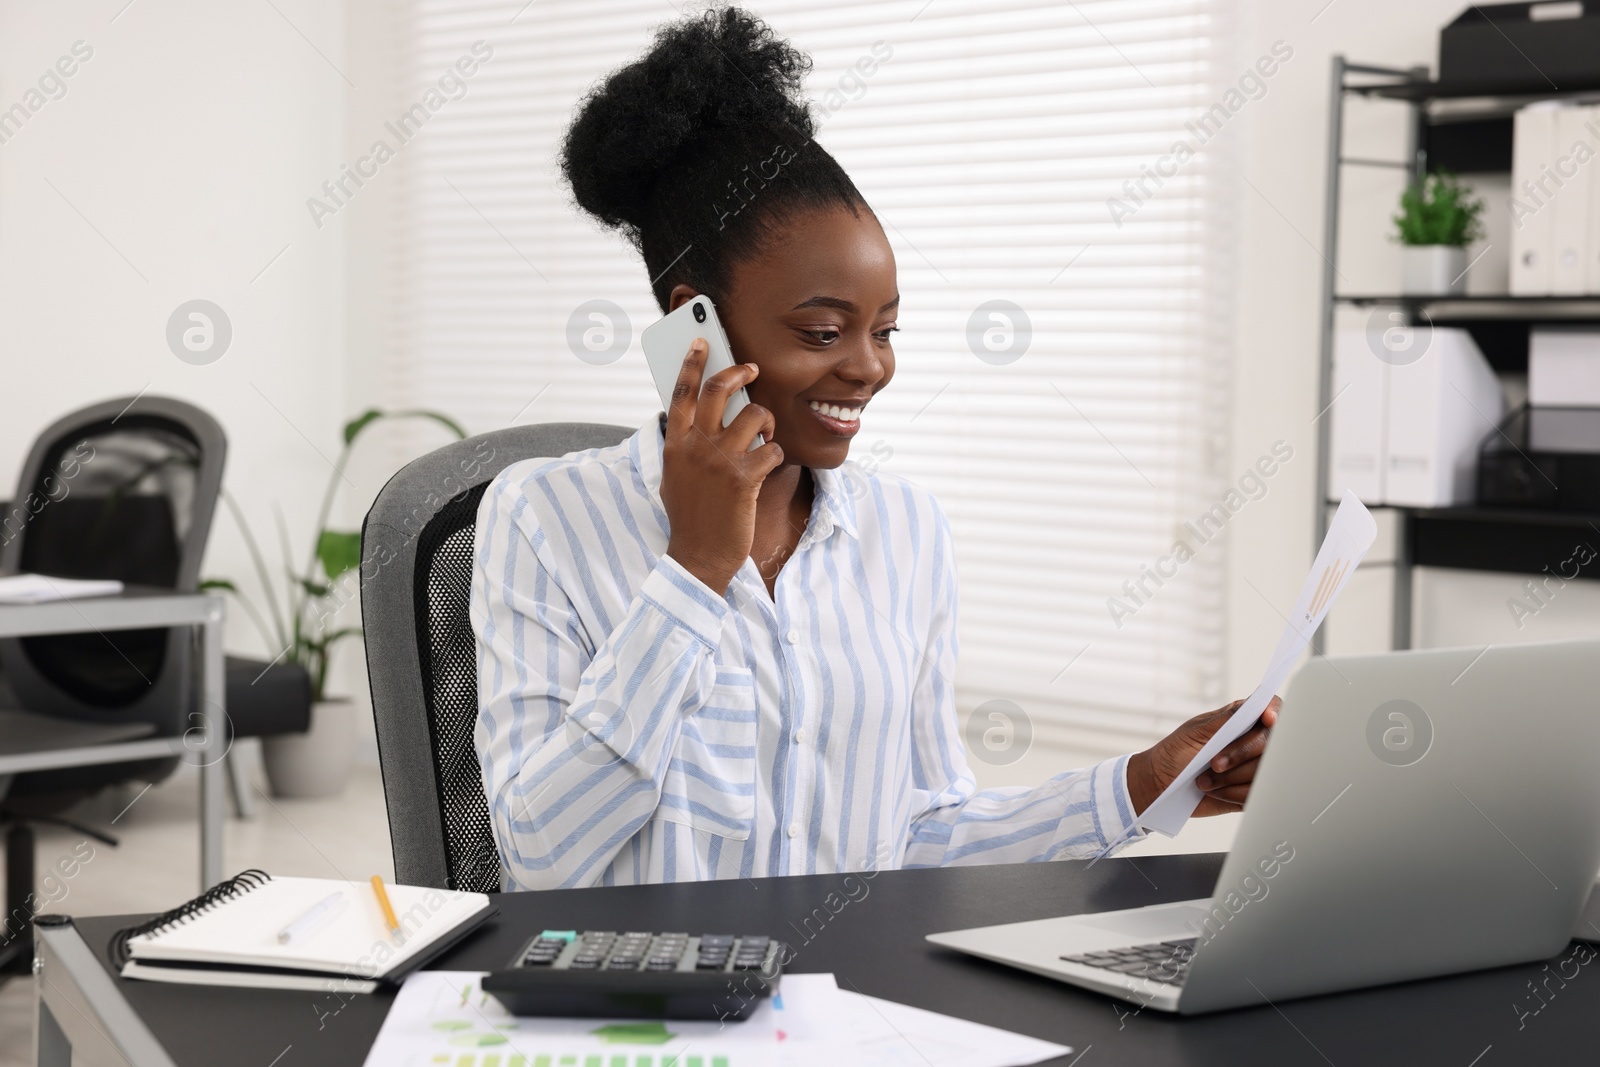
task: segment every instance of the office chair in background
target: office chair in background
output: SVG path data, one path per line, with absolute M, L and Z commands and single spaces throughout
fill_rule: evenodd
M 74 578 L 115 578 L 129 584 L 192 592 L 198 588 L 199 570 L 221 484 L 227 444 L 221 426 L 206 412 L 175 399 L 147 397 L 106 401 L 72 413 L 49 427 L 36 441 L 22 469 L 12 513 L 21 521 L 0 550 L 0 569 Z M 0 667 L 18 706 L 33 714 L 107 725 L 143 724 L 145 735 L 181 735 L 195 698 L 193 639 L 189 628 L 177 628 L 0 639 Z M 171 773 L 178 761 L 174 758 L 18 775 L 5 799 L 14 807 L 22 798 L 78 797 L 131 776 L 157 782 Z
M 207 412 L 176 399 L 145 396 L 104 401 L 61 418 L 38 437 L 21 469 L 15 501 L 0 514 L 0 571 L 102 579 L 187 593 L 198 591 L 199 572 L 220 491 L 227 446 L 223 429 Z M 0 676 L 10 693 L 2 693 L 1 751 L 11 734 L 28 737 L 34 748 L 71 749 L 145 737 L 182 735 L 199 709 L 195 634 L 189 627 L 0 638 Z M 13 970 L 32 955 L 18 940 L 17 917 L 31 914 L 25 900 L 34 888 L 34 821 L 63 824 L 113 845 L 112 836 L 61 817 L 63 810 L 108 786 L 135 780 L 159 782 L 177 769 L 178 756 L 0 776 L 0 820 L 8 823 L 4 958 Z M 310 678 L 298 665 L 279 665 L 263 676 L 268 664 L 229 657 L 226 672 L 229 737 L 305 730 L 310 723 Z M 245 792 L 230 753 L 228 768 L 237 807 L 244 813 Z
M 413 461 L 392 477 L 376 498 L 363 524 L 361 590 L 367 661 L 397 880 L 401 884 L 486 892 L 501 890 L 501 867 L 491 827 L 474 740 L 478 708 L 475 638 L 469 616 L 476 515 L 487 484 L 505 467 L 517 461 L 618 444 L 635 432 L 629 428 L 598 424 L 556 423 L 511 427 L 453 443 Z
M 55 422 L 37 438 L 20 472 L 16 495 L 0 526 L 0 570 L 76 578 L 114 578 L 129 583 L 193 592 L 220 484 L 227 444 L 220 426 L 205 412 L 176 400 L 152 397 L 111 400 L 87 407 Z M 46 736 L 52 749 L 73 749 L 142 737 L 180 735 L 195 697 L 193 636 L 186 627 L 0 639 L 0 671 L 9 689 L 6 734 Z M 13 970 L 31 957 L 22 929 L 31 913 L 25 902 L 34 889 L 33 821 L 59 822 L 112 845 L 114 838 L 60 817 L 65 808 L 109 785 L 138 778 L 155 783 L 171 774 L 179 760 L 174 757 L 126 763 L 96 764 L 19 774 L 0 782 L 0 819 L 8 823 L 6 949 Z

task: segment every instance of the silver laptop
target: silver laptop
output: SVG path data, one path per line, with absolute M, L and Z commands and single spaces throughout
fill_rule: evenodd
M 1548 958 L 1573 938 L 1600 866 L 1600 642 L 1584 641 L 1311 660 L 1293 679 L 1229 855 L 1210 899 L 933 934 L 937 944 L 1154 1008 L 1190 1014 Z

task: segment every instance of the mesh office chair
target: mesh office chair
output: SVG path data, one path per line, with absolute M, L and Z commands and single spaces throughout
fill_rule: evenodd
M 39 436 L 27 458 L 0 539 L 0 569 L 77 578 L 114 578 L 133 584 L 194 592 L 221 484 L 227 442 L 221 427 L 208 413 L 181 401 L 157 396 L 109 400 L 62 417 Z M 155 736 L 183 733 L 196 696 L 193 630 L 182 627 L 104 633 L 94 632 L 0 640 L 0 667 L 18 704 L 29 712 L 97 724 L 147 724 Z M 111 783 L 137 777 L 159 781 L 177 765 L 176 759 L 110 764 L 18 775 L 6 800 L 13 807 L 29 796 L 46 805 L 61 805 Z
M 205 412 L 174 399 L 143 397 L 106 401 L 70 414 L 48 427 L 37 439 L 22 468 L 15 498 L 0 513 L 0 569 L 76 578 L 113 578 L 132 584 L 195 592 L 200 564 L 220 486 L 226 443 L 221 427 Z M 16 743 L 62 750 L 183 732 L 196 694 L 193 633 L 188 627 L 0 639 L 0 670 L 10 690 L 5 728 L 0 744 Z M 0 972 L 26 972 L 33 949 L 27 919 L 33 912 L 34 840 L 30 820 L 64 821 L 56 813 L 107 785 L 135 778 L 158 782 L 178 766 L 175 758 L 61 768 L 0 777 L 0 823 L 6 824 L 6 911 L 0 923 Z M 109 836 L 81 827 L 84 832 L 113 844 Z
M 362 540 L 362 612 L 369 676 L 397 881 L 403 884 L 485 892 L 500 891 L 500 863 L 491 828 L 474 738 L 478 709 L 475 637 L 469 619 L 476 514 L 487 484 L 505 467 L 520 460 L 615 445 L 633 434 L 630 428 L 593 424 L 557 423 L 512 427 L 453 443 L 409 463 L 384 486 L 365 518 Z

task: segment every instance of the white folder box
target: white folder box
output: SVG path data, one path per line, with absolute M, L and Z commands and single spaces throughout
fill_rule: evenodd
M 1465 329 L 1436 328 L 1423 355 L 1411 363 L 1389 366 L 1385 492 L 1389 504 L 1422 507 L 1444 507 L 1467 503 L 1474 498 L 1476 465 L 1480 444 L 1495 429 L 1505 412 L 1505 399 L 1496 376 Z
M 1591 208 L 1594 196 L 1595 138 L 1590 129 L 1595 113 L 1591 107 L 1571 106 L 1556 111 L 1552 169 L 1563 184 L 1556 189 L 1549 207 L 1555 212 L 1550 232 L 1550 292 L 1555 295 L 1582 295 L 1587 291 L 1588 281 L 1587 271 L 1592 249 Z
M 1600 154 L 1594 158 L 1585 165 L 1587 169 L 1594 169 L 1596 173 L 1589 175 L 1588 186 L 1589 204 L 1585 245 L 1586 258 L 1585 279 L 1585 294 L 1600 295 Z M 1591 105 L 1582 109 L 1588 114 L 1584 129 L 1585 141 L 1599 153 L 1600 149 L 1600 106 Z
M 1550 295 L 1552 282 L 1550 263 L 1555 211 L 1552 206 L 1557 189 L 1548 167 L 1554 158 L 1558 119 L 1561 109 L 1557 103 L 1547 101 L 1521 108 L 1514 116 L 1510 290 L 1513 295 L 1530 296 Z
M 1329 499 L 1341 499 L 1348 490 L 1365 504 L 1374 505 L 1385 503 L 1385 489 L 1388 364 L 1372 350 L 1366 331 L 1349 329 L 1339 331 L 1335 337 L 1332 406 L 1325 416 L 1330 419 Z
M 1600 330 L 1592 327 L 1557 327 L 1543 326 L 1530 331 L 1529 358 L 1529 403 L 1535 406 L 1568 407 L 1600 407 Z

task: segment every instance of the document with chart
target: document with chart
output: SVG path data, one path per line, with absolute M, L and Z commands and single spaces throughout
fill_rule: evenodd
M 1347 490 L 1297 599 L 1260 684 L 1157 799 L 1135 821 L 1144 828 L 1171 837 L 1183 827 L 1204 795 L 1193 780 L 1221 750 L 1249 730 L 1284 684 L 1303 651 L 1376 538 L 1376 523 L 1368 510 L 1353 493 Z
M 745 1021 L 730 1025 L 719 1021 L 570 1019 L 515 1017 L 481 988 L 482 972 L 418 971 L 406 979 L 365 1062 L 366 1067 L 608 1067 L 620 1062 L 627 1067 L 777 1067 L 778 1047 L 772 1005 L 766 1000 Z

